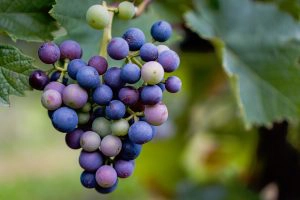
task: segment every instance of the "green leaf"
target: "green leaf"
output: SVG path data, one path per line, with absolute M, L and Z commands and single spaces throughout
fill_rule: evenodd
M 85 18 L 86 12 L 90 6 L 101 3 L 97 0 L 88 0 L 84 1 L 78 0 L 71 1 L 67 0 L 61 0 L 57 1 L 53 8 L 50 12 L 53 17 L 66 29 L 67 33 L 64 37 L 58 38 L 57 42 L 67 39 L 71 39 L 75 40 L 80 43 L 83 49 L 84 54 L 83 55 L 84 59 L 87 59 L 93 55 L 98 54 L 102 35 L 102 29 L 101 31 L 93 29 L 88 25 Z M 154 9 L 150 6 L 141 16 L 132 20 L 120 20 L 116 15 L 114 18 L 112 32 L 112 37 L 120 37 L 125 32 L 127 28 L 132 27 L 137 27 L 143 30 L 145 34 L 149 41 L 151 40 L 150 33 L 150 29 L 152 24 L 160 18 L 160 11 Z M 175 35 L 173 38 L 179 39 Z M 113 1 L 106 1 L 109 3 Z
M 30 41 L 36 41 L 51 40 L 53 37 L 52 32 L 56 30 L 57 26 L 54 20 L 48 13 L 53 3 L 53 0 L 21 0 L 23 1 L 15 0 L 0 0 L 0 32 L 2 31 L 6 33 L 14 40 L 18 39 Z
M 295 19 L 300 20 L 300 0 L 261 0 L 259 1 L 266 2 L 273 2 L 277 3 L 277 4 L 281 10 L 285 11 L 291 14 Z
M 10 46 L 0 45 L 0 105 L 9 105 L 9 95 L 24 96 L 24 91 L 30 89 L 28 82 L 28 77 L 31 72 L 36 69 L 32 64 L 34 59 L 25 55 L 18 49 L 16 47 Z
M 300 54 L 300 26 L 291 16 L 278 10 L 275 5 L 259 3 L 248 0 L 200 0 L 195 3 L 195 11 L 188 12 L 185 17 L 188 26 L 202 37 L 211 41 L 214 45 L 220 57 L 223 67 L 230 78 L 240 107 L 244 116 L 246 126 L 250 126 L 255 124 L 262 125 L 269 125 L 272 121 L 279 120 L 286 118 L 294 118 L 299 117 L 300 111 L 300 93 L 298 93 L 300 82 L 299 58 Z

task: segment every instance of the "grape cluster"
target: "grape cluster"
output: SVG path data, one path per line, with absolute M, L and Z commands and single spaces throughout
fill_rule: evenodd
M 157 42 L 163 42 L 169 39 L 172 33 L 172 29 L 169 23 L 164 21 L 157 21 L 151 28 L 151 34 L 154 42 L 146 42 L 144 32 L 137 28 L 130 28 L 126 30 L 122 37 L 116 37 L 111 39 L 107 46 L 107 53 L 112 59 L 119 60 L 124 59 L 124 65 L 120 67 L 108 67 L 107 58 L 98 55 L 92 56 L 86 63 L 82 58 L 82 49 L 76 41 L 66 40 L 58 46 L 52 42 L 44 43 L 38 50 L 39 57 L 42 62 L 53 65 L 53 71 L 48 73 L 38 70 L 33 72 L 29 78 L 29 83 L 34 89 L 42 90 L 41 103 L 48 111 L 49 116 L 55 129 L 66 134 L 65 139 L 66 144 L 72 149 L 82 149 L 79 158 L 79 164 L 84 169 L 80 178 L 82 185 L 87 188 L 94 188 L 101 193 L 110 193 L 115 189 L 118 183 L 118 178 L 127 178 L 132 174 L 135 166 L 134 160 L 138 157 L 144 144 L 152 140 L 156 133 L 156 127 L 164 123 L 168 117 L 168 111 L 166 106 L 162 101 L 164 90 L 174 94 L 181 89 L 181 80 L 175 76 L 171 76 L 165 79 L 166 74 L 175 71 L 179 66 L 180 59 L 176 53 L 164 45 L 156 45 Z M 100 5 L 94 5 L 87 12 L 87 21 L 93 28 L 102 28 L 106 26 L 105 20 L 107 13 L 106 8 Z M 128 2 L 124 2 L 119 5 L 119 16 L 126 19 L 133 16 Z

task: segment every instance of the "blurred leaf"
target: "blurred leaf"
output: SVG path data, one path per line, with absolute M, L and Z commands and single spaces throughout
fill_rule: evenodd
M 300 53 L 300 39 L 299 35 L 300 27 L 288 14 L 280 12 L 274 5 L 258 3 L 248 0 L 201 0 L 195 2 L 196 11 L 190 12 L 185 15 L 185 18 L 189 27 L 203 37 L 213 42 L 220 57 L 224 68 L 231 79 L 238 101 L 243 113 L 246 126 L 250 126 L 254 124 L 265 124 L 269 125 L 272 121 L 287 118 L 296 118 L 300 112 L 300 94 L 296 92 L 300 83 L 299 57 Z
M 287 12 L 291 14 L 295 19 L 300 20 L 300 0 L 261 0 L 259 1 L 266 2 L 274 2 L 278 4 L 280 9 Z
M 24 91 L 30 89 L 28 82 L 28 75 L 36 68 L 32 65 L 33 59 L 21 53 L 20 50 L 12 46 L 8 46 L 0 45 L 0 81 L 1 85 L 0 90 L 0 105 L 5 105 L 9 104 L 9 95 L 13 95 L 22 96 L 24 95 Z
M 0 31 L 8 34 L 13 40 L 20 39 L 30 41 L 37 41 L 50 40 L 53 38 L 51 33 L 57 29 L 57 26 L 54 20 L 48 13 L 51 7 L 55 0 L 24 0 L 20 1 L 14 0 L 0 0 Z

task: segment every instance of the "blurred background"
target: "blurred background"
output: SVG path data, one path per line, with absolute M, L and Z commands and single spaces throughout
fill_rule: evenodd
M 173 9 L 172 16 L 164 15 L 159 17 L 170 20 L 179 38 L 169 45 L 179 53 L 181 60 L 180 68 L 174 73 L 182 79 L 183 87 L 182 92 L 175 94 L 164 93 L 164 100 L 169 110 L 169 119 L 166 124 L 158 128 L 158 133 L 154 141 L 144 145 L 142 152 L 136 162 L 136 167 L 133 175 L 127 179 L 121 180 L 116 191 L 108 195 L 99 195 L 96 191 L 84 189 L 80 183 L 80 175 L 82 170 L 78 164 L 79 151 L 70 150 L 64 143 L 64 134 L 58 132 L 53 128 L 46 112 L 40 102 L 40 92 L 34 91 L 26 92 L 26 97 L 10 96 L 10 107 L 0 107 L 0 200 L 39 199 L 47 200 L 60 199 L 81 199 L 85 200 L 100 199 L 114 200 L 118 199 L 131 200 L 166 200 L 170 199 L 203 200 L 253 200 L 258 199 L 269 200 L 284 199 L 295 200 L 300 199 L 299 190 L 299 162 L 300 137 L 297 121 L 281 122 L 274 124 L 273 128 L 260 127 L 246 128 L 229 80 L 222 68 L 220 60 L 212 44 L 187 28 L 184 24 L 182 14 L 193 7 L 191 1 L 171 0 L 150 4 L 148 9 Z M 37 49 L 41 43 L 30 43 L 21 41 L 13 42 L 6 36 L 0 36 L 0 43 L 15 45 L 28 55 L 37 58 Z M 35 65 L 47 70 L 47 67 L 36 60 Z

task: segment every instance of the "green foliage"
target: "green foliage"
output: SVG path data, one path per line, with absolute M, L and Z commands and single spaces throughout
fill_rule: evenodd
M 280 9 L 287 12 L 291 14 L 295 19 L 300 20 L 300 0 L 260 0 L 263 2 L 273 2 L 277 3 Z
M 20 39 L 30 41 L 37 41 L 50 40 L 53 38 L 51 33 L 57 29 L 57 26 L 55 22 L 47 12 L 51 7 L 54 2 L 51 0 L 33 0 L 35 1 L 27 0 L 18 1 L 16 0 L 0 0 L 0 32 L 4 32 L 10 36 L 14 40 Z
M 299 60 L 300 50 L 300 40 L 299 36 L 300 26 L 290 15 L 280 12 L 274 5 L 258 3 L 248 0 L 242 0 L 238 1 L 234 0 L 200 0 L 195 3 L 196 11 L 187 13 L 185 17 L 188 26 L 195 31 L 201 36 L 211 41 L 214 45 L 220 57 L 223 66 L 232 81 L 236 96 L 243 113 L 246 125 L 250 126 L 254 124 L 269 124 L 273 121 L 285 118 L 294 118 L 298 116 L 300 112 L 300 95 L 297 93 L 300 82 Z
M 13 95 L 22 96 L 24 95 L 24 91 L 30 89 L 28 82 L 28 75 L 36 68 L 32 65 L 33 59 L 21 53 L 19 49 L 15 48 L 16 47 L 0 45 L 0 100 L 0 104 L 4 105 L 9 104 L 9 95 Z

